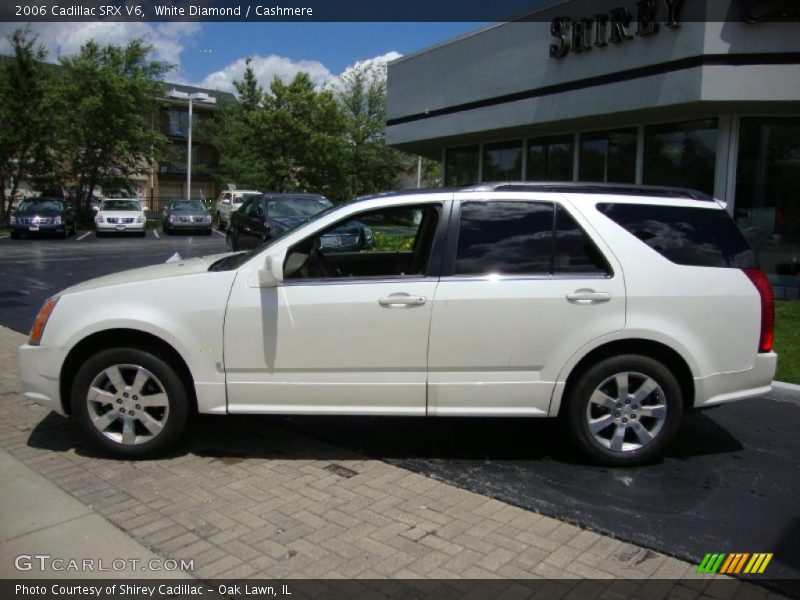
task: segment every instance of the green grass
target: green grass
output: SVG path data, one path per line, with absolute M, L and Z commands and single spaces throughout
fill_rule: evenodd
M 774 349 L 779 354 L 776 380 L 797 384 L 800 384 L 800 301 L 776 301 L 776 317 Z

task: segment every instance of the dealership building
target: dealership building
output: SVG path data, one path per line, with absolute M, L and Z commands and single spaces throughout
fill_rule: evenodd
M 770 275 L 777 297 L 797 298 L 800 287 L 800 21 L 781 21 L 782 15 L 762 12 L 767 4 L 748 0 L 724 0 L 715 4 L 713 16 L 698 3 L 657 0 L 615 0 L 611 2 L 574 0 L 558 2 L 528 15 L 526 20 L 493 25 L 396 60 L 388 66 L 387 142 L 393 146 L 441 161 L 444 186 L 503 180 L 556 180 L 682 186 L 704 191 L 724 201 Z

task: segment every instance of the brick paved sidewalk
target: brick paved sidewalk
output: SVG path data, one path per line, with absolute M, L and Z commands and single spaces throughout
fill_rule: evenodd
M 0 424 L 0 447 L 119 527 L 135 540 L 162 557 L 194 559 L 197 578 L 610 578 L 696 578 L 692 564 L 576 527 L 303 436 L 280 426 L 279 420 L 260 417 L 199 417 L 192 425 L 193 433 L 174 457 L 146 462 L 113 461 L 97 456 L 69 421 L 23 400 L 17 370 L 16 349 L 25 336 L 0 327 L 0 358 L 4 367 L 0 380 L 0 403 L 4 417 Z M 691 589 L 713 595 L 714 582 L 706 576 L 689 581 Z M 760 598 L 767 594 L 762 588 L 741 583 L 747 597 Z

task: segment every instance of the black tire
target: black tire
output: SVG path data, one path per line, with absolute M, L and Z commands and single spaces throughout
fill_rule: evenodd
M 224 231 L 226 229 L 225 224 L 221 218 L 220 214 L 218 211 L 216 216 L 217 218 L 218 228 L 220 231 Z
M 585 456 L 594 462 L 605 465 L 621 467 L 641 465 L 661 457 L 665 448 L 673 439 L 679 428 L 683 412 L 683 401 L 681 389 L 675 376 L 666 366 L 654 359 L 639 355 L 622 355 L 601 360 L 582 374 L 565 399 L 566 423 L 573 441 Z M 613 406 L 620 407 L 611 409 L 595 404 L 589 409 L 591 395 L 617 374 L 630 373 L 629 383 L 636 386 L 627 398 L 633 398 L 633 404 L 622 401 Z M 590 412 L 600 411 L 598 419 L 612 419 L 607 428 L 597 432 L 599 436 L 612 438 L 620 426 L 624 432 L 622 442 L 632 448 L 616 450 L 608 446 L 596 438 L 589 428 Z M 635 392 L 648 378 L 661 388 L 650 393 L 641 406 L 636 404 Z M 660 427 L 656 427 L 659 419 L 643 414 L 647 412 L 653 413 L 654 404 L 664 405 L 666 413 Z M 634 426 L 639 430 L 643 426 L 653 438 L 644 444 Z M 609 384 L 611 388 L 603 386 L 602 390 L 613 390 L 614 382 Z M 612 391 L 607 395 L 620 400 L 624 393 L 615 398 Z
M 69 235 L 69 230 L 68 225 L 65 224 L 64 227 L 63 231 L 58 232 L 58 237 L 61 239 L 66 239 Z
M 190 412 L 190 401 L 185 385 L 174 366 L 149 351 L 133 348 L 113 348 L 97 352 L 78 369 L 71 390 L 72 415 L 91 440 L 107 454 L 124 459 L 145 459 L 161 455 L 177 445 L 184 431 Z M 112 439 L 100 431 L 93 423 L 87 398 L 90 386 L 105 370 L 115 365 L 134 365 L 148 370 L 156 379 L 148 381 L 148 385 L 156 385 L 156 393 L 161 387 L 167 396 L 168 410 L 161 430 L 150 439 L 134 444 L 123 444 L 121 440 Z M 114 413 L 125 405 L 117 403 L 118 398 L 110 401 L 108 413 Z M 135 378 L 135 371 L 121 369 L 126 384 L 132 383 L 132 373 Z M 113 428 L 122 426 L 122 420 L 116 417 L 108 431 L 113 432 Z M 137 426 L 137 434 L 149 434 L 140 422 Z M 133 402 L 134 396 L 129 396 L 125 402 Z M 105 406 L 98 404 L 99 410 L 105 411 Z M 132 393 L 132 388 L 123 388 Z M 131 409 L 140 408 L 132 405 Z
M 204 233 L 206 236 L 210 236 L 212 234 L 212 230 L 210 226 L 209 228 L 204 231 Z
M 10 238 L 13 239 L 19 239 L 20 237 L 20 235 L 18 231 L 15 231 L 13 229 L 10 233 Z
M 226 235 L 226 245 L 228 249 L 234 252 L 238 252 L 240 249 L 238 240 L 238 236 L 235 236 L 233 232 L 229 229 Z
M 139 237 L 146 237 L 146 230 L 139 232 Z
M 163 233 L 166 235 L 172 235 L 173 232 L 172 231 L 168 226 L 164 225 L 163 228 Z

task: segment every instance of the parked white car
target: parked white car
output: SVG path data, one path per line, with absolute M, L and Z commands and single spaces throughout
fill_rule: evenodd
M 94 217 L 96 232 L 98 236 L 108 233 L 115 233 L 136 232 L 143 236 L 146 234 L 146 217 L 144 212 L 147 208 L 142 206 L 138 199 L 105 199 L 99 206 Z
M 660 456 L 677 431 L 683 412 L 768 393 L 777 363 L 772 347 L 774 309 L 771 288 L 748 245 L 721 204 L 698 193 L 672 189 L 570 184 L 488 184 L 461 190 L 380 195 L 335 207 L 255 251 L 197 258 L 109 275 L 65 290 L 45 303 L 20 354 L 25 397 L 78 420 L 91 438 L 116 457 L 136 458 L 160 454 L 178 442 L 190 413 L 562 417 L 574 442 L 594 461 L 612 465 L 636 465 Z M 356 221 L 374 230 L 375 245 L 352 252 L 330 251 L 320 242 L 326 233 Z
M 261 192 L 253 190 L 228 190 L 221 193 L 216 205 L 216 213 L 219 229 L 224 229 L 229 226 L 231 213 L 236 211 L 249 199 L 255 196 L 262 196 Z

